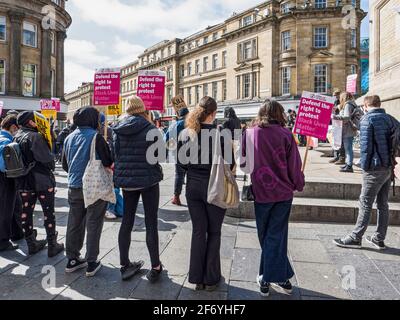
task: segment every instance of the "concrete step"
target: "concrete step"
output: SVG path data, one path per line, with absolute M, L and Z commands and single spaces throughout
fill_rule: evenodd
M 342 183 L 322 181 L 307 181 L 304 190 L 300 193 L 296 193 L 295 198 L 316 198 L 331 199 L 354 200 L 358 200 L 361 193 L 361 184 L 353 183 Z M 389 194 L 389 201 L 393 202 L 400 203 L 400 185 L 396 185 L 395 190 L 395 196 L 393 195 L 392 186 Z
M 350 200 L 327 199 L 313 198 L 295 198 L 293 203 L 291 217 L 291 221 L 302 222 L 320 222 L 343 223 L 355 224 L 358 214 L 358 201 Z M 251 202 L 241 202 L 238 209 L 228 210 L 227 215 L 238 218 L 249 219 L 255 219 L 254 208 L 254 204 Z M 390 203 L 390 225 L 400 225 L 400 203 Z M 371 220 L 372 225 L 376 223 L 376 208 L 374 208 Z

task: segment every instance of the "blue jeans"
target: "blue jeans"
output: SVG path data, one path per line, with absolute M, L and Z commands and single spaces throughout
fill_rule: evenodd
M 115 192 L 117 201 L 116 204 L 108 203 L 107 211 L 109 211 L 116 215 L 118 217 L 122 217 L 123 215 L 124 209 L 123 198 L 121 194 L 120 195 L 120 190 L 119 188 L 115 188 L 114 191 Z
M 186 173 L 186 172 L 182 167 L 177 164 L 175 164 L 175 178 L 174 191 L 174 195 L 180 196 L 181 195 L 185 177 Z
M 347 138 L 343 138 L 343 142 L 345 151 L 346 159 L 346 163 L 348 166 L 352 166 L 353 164 L 354 155 L 353 154 L 353 145 L 354 137 L 345 137 Z
M 273 203 L 267 203 L 263 204 L 255 202 L 255 210 L 259 241 L 262 249 L 260 268 L 259 274 L 263 276 L 263 281 L 269 283 L 279 283 L 284 282 L 290 279 L 294 276 L 294 272 L 289 261 L 287 253 L 288 237 L 288 227 L 290 214 L 293 200 Z

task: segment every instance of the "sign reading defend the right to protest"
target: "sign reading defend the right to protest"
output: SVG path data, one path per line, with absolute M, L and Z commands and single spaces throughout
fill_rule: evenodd
M 166 76 L 165 72 L 148 70 L 139 71 L 138 78 L 138 82 L 137 95 L 143 100 L 146 110 L 164 111 L 164 103 L 165 81 Z
M 301 99 L 295 126 L 294 133 L 306 136 L 317 138 L 322 140 L 326 139 L 333 109 L 335 101 L 335 97 L 325 96 L 325 95 L 304 91 Z
M 96 70 L 94 84 L 94 105 L 98 106 L 119 105 L 120 89 L 120 69 L 116 68 L 111 68 L 109 69 L 102 69 Z

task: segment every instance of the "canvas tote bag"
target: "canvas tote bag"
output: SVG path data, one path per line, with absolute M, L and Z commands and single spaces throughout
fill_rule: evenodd
M 101 161 L 96 159 L 96 149 L 95 151 L 97 133 L 93 138 L 91 145 L 90 154 L 90 159 L 83 176 L 83 192 L 85 208 L 89 207 L 99 200 L 103 200 L 115 204 L 116 202 L 116 197 L 114 191 L 114 187 L 112 173 L 106 170 Z
M 214 151 L 212 162 L 212 165 L 208 190 L 208 203 L 209 203 L 224 209 L 239 208 L 239 189 L 229 165 L 225 163 L 222 154 L 221 143 L 220 145 L 221 135 L 218 128 L 216 132 Z

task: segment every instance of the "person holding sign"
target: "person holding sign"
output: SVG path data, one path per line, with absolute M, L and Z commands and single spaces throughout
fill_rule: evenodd
M 20 129 L 13 140 L 19 144 L 23 159 L 26 165 L 32 169 L 26 175 L 17 179 L 17 186 L 21 196 L 23 206 L 21 217 L 22 225 L 28 247 L 29 254 L 35 254 L 44 248 L 48 242 L 48 256 L 53 257 L 64 250 L 64 245 L 57 243 L 56 219 L 54 214 L 55 206 L 55 191 L 56 183 L 53 171 L 55 168 L 54 156 L 51 152 L 50 145 L 39 131 L 38 125 L 35 120 L 35 113 L 30 111 L 26 111 L 19 114 L 17 120 Z M 47 236 L 47 240 L 37 240 L 37 231 L 33 229 L 33 214 L 37 200 L 41 203 L 44 216 L 44 224 Z M 43 124 L 44 128 L 47 125 Z
M 255 211 L 259 240 L 262 248 L 260 269 L 257 277 L 261 295 L 268 296 L 270 285 L 273 284 L 276 288 L 289 294 L 293 291 L 290 279 L 295 275 L 287 255 L 288 231 L 289 219 L 293 201 L 294 191 L 302 191 L 305 185 L 304 175 L 301 169 L 302 163 L 296 142 L 291 131 L 287 129 L 283 106 L 276 101 L 267 100 L 260 109 L 254 127 L 246 130 L 242 140 L 242 147 L 243 157 L 241 167 L 247 173 L 251 173 L 252 187 L 255 199 Z M 252 159 L 250 148 L 254 148 L 254 159 Z

